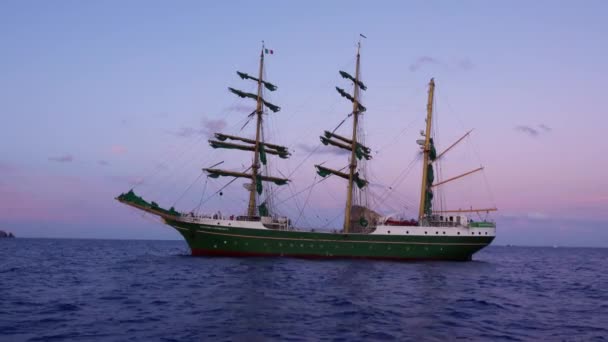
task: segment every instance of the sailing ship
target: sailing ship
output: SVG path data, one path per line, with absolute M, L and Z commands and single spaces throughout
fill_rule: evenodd
M 352 103 L 352 137 L 346 137 L 326 130 L 320 138 L 322 143 L 330 147 L 347 150 L 350 156 L 348 166 L 337 170 L 321 165 L 315 165 L 318 174 L 322 177 L 336 176 L 347 181 L 347 188 L 343 227 L 332 231 L 303 230 L 293 227 L 290 219 L 270 213 L 267 201 L 259 202 L 266 183 L 271 183 L 279 186 L 287 184 L 290 180 L 263 172 L 269 155 L 285 159 L 291 156 L 287 147 L 267 142 L 263 139 L 262 128 L 266 109 L 276 113 L 281 109 L 264 98 L 264 91 L 277 91 L 277 86 L 264 79 L 264 44 L 260 53 L 258 77 L 237 70 L 240 79 L 257 82 L 257 94 L 249 93 L 229 87 L 230 92 L 240 97 L 255 100 L 256 107 L 249 117 L 255 117 L 255 140 L 216 132 L 213 139 L 209 140 L 211 147 L 232 149 L 253 152 L 252 165 L 246 170 L 241 172 L 212 168 L 202 169 L 211 178 L 228 177 L 233 179 L 243 178 L 251 181 L 244 186 L 250 193 L 245 215 L 225 217 L 221 215 L 196 215 L 163 208 L 154 202 L 147 202 L 131 190 L 115 198 L 120 202 L 159 217 L 168 225 L 174 228 L 185 238 L 194 256 L 282 256 L 316 258 L 360 258 L 414 260 L 471 260 L 473 254 L 491 243 L 496 233 L 495 223 L 487 219 L 472 221 L 467 214 L 495 211 L 495 208 L 456 210 L 433 210 L 433 194 L 436 187 L 480 170 L 476 170 L 435 183 L 433 165 L 464 137 L 439 154 L 435 150 L 432 132 L 433 101 L 435 85 L 433 78 L 429 82 L 426 124 L 422 139 L 418 140 L 422 154 L 422 178 L 418 219 L 401 220 L 383 216 L 368 208 L 362 199 L 362 190 L 369 185 L 362 172 L 361 163 L 372 158 L 370 147 L 363 144 L 359 136 L 359 122 L 366 108 L 360 101 L 361 91 L 368 89 L 360 78 L 360 56 L 361 42 L 358 42 L 354 76 L 344 71 L 338 71 L 342 77 L 352 82 L 353 88 L 352 95 L 342 88 L 336 87 L 337 92 Z

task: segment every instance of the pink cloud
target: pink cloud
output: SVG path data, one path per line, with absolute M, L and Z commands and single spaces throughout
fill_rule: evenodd
M 51 161 L 63 163 L 71 162 L 75 159 L 74 158 L 71 154 L 64 154 L 64 155 L 49 157 L 48 160 Z
M 104 183 L 101 179 L 85 179 L 78 177 L 48 174 L 40 171 L 28 170 L 20 170 L 20 172 L 8 176 L 7 182 L 0 183 L 0 221 L 7 222 L 60 223 L 113 222 L 122 222 L 126 217 L 126 212 L 118 212 L 125 215 L 116 215 L 116 208 L 120 206 L 112 199 L 121 192 L 117 185 Z
M 110 148 L 110 152 L 115 155 L 122 155 L 126 153 L 127 153 L 127 149 L 125 146 L 119 145 L 112 145 Z

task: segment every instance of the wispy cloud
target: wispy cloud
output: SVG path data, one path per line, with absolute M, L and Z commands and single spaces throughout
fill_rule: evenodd
M 468 71 L 474 68 L 475 66 L 471 60 L 467 58 L 462 58 L 464 59 L 459 60 L 456 65 L 461 69 L 467 71 Z
M 248 114 L 254 111 L 255 110 L 255 106 L 238 105 L 237 103 L 237 105 L 233 105 L 225 108 L 226 111 L 231 111 L 235 112 L 248 113 Z
M 448 69 L 457 69 L 461 70 L 466 71 L 472 70 L 476 65 L 468 58 L 463 58 L 456 60 L 452 62 L 446 62 L 434 57 L 428 56 L 421 56 L 416 59 L 411 65 L 410 63 L 409 69 L 411 72 L 415 72 L 421 69 L 426 66 L 431 66 L 433 65 L 438 66 L 442 66 Z
M 203 126 L 202 133 L 207 136 L 212 136 L 215 132 L 223 130 L 226 126 L 227 125 L 225 120 L 223 119 L 210 120 L 205 118 L 203 118 L 202 123 Z
M 552 130 L 550 127 L 544 124 L 540 124 L 536 126 L 524 125 L 518 125 L 514 127 L 515 130 L 528 135 L 532 137 L 538 137 L 540 134 L 547 133 L 551 132 Z
M 409 66 L 409 71 L 414 72 L 426 65 L 437 65 L 441 64 L 438 60 L 432 57 L 428 56 L 421 56 L 413 63 Z
M 144 180 L 142 177 L 128 176 L 111 176 L 110 179 L 117 182 L 122 184 L 126 183 L 130 185 L 131 186 L 137 186 L 143 184 L 144 184 Z
M 538 130 L 529 126 L 521 125 L 517 125 L 516 127 L 515 125 L 515 130 L 529 135 L 534 137 L 538 136 L 539 133 Z
M 64 154 L 66 155 L 55 156 L 49 157 L 48 160 L 50 161 L 64 163 L 72 162 L 74 161 L 74 157 L 70 154 Z
M 218 132 L 225 128 L 227 124 L 224 119 L 211 119 L 203 118 L 201 122 L 201 126 L 199 128 L 187 127 L 183 127 L 178 130 L 174 132 L 169 132 L 172 134 L 179 137 L 189 137 L 197 135 L 203 135 L 207 137 L 211 137 L 216 132 Z

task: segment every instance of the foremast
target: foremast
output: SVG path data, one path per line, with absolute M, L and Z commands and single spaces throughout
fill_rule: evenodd
M 244 80 L 248 79 L 257 82 L 257 94 L 248 93 L 229 87 L 229 91 L 242 98 L 248 98 L 256 100 L 256 108 L 249 116 L 255 116 L 256 121 L 255 130 L 255 140 L 241 137 L 219 133 L 215 133 L 215 138 L 208 141 L 213 148 L 220 148 L 235 149 L 254 152 L 252 163 L 249 169 L 251 173 L 208 168 L 204 169 L 209 175 L 209 177 L 216 178 L 222 176 L 251 179 L 251 183 L 248 187 L 249 193 L 249 199 L 247 209 L 247 216 L 252 217 L 256 216 L 256 212 L 259 212 L 260 216 L 268 216 L 268 211 L 265 201 L 257 207 L 257 197 L 262 194 L 263 189 L 262 182 L 272 182 L 277 185 L 285 185 L 289 180 L 287 179 L 262 175 L 260 171 L 262 164 L 266 165 L 267 161 L 267 154 L 276 155 L 284 159 L 289 157 L 290 153 L 286 147 L 274 144 L 266 143 L 263 140 L 263 120 L 264 108 L 268 108 L 273 112 L 281 111 L 279 107 L 265 100 L 263 96 L 264 89 L 271 91 L 275 91 L 278 87 L 263 79 L 264 71 L 264 56 L 267 50 L 262 42 L 262 48 L 260 54 L 258 77 L 254 77 L 242 72 L 237 71 L 237 75 Z M 237 141 L 240 143 L 227 142 L 225 140 Z

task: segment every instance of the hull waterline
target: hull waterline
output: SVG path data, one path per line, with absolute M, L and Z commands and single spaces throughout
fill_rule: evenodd
M 269 257 L 292 257 L 316 259 L 341 258 L 400 260 L 444 260 L 467 261 L 472 259 L 473 254 L 491 243 L 495 236 L 442 236 L 438 230 L 436 235 L 421 236 L 407 235 L 350 234 L 239 228 L 224 226 L 213 226 L 165 219 L 166 223 L 177 229 L 187 242 L 193 256 Z

